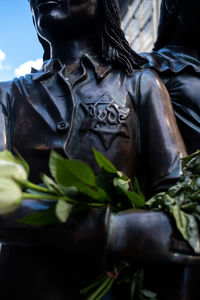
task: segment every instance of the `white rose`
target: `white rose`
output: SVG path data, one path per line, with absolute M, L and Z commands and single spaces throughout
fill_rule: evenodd
M 21 181 L 27 180 L 28 177 L 28 173 L 24 165 L 24 162 L 19 160 L 21 159 L 19 158 L 15 158 L 9 151 L 5 150 L 6 151 L 0 152 L 0 177 L 7 178 L 12 178 L 16 180 Z
M 12 212 L 18 208 L 22 201 L 22 192 L 19 186 L 14 180 L 7 178 L 0 178 L 0 215 L 4 215 Z

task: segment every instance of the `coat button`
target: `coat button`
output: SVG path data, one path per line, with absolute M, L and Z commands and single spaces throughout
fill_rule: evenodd
M 63 130 L 63 132 L 67 130 L 68 130 L 68 129 L 70 125 L 68 122 L 64 121 L 60 121 L 57 125 L 57 131 L 58 131 L 62 132 Z

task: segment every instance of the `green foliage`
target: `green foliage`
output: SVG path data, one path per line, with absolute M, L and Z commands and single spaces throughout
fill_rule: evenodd
M 129 191 L 127 186 L 126 185 L 127 181 L 122 180 L 124 179 L 118 178 L 114 178 L 113 182 L 115 187 L 120 191 L 124 194 L 123 195 L 128 199 L 126 200 L 130 202 L 130 207 L 135 208 L 143 208 L 145 207 L 145 203 L 144 196 L 133 191 Z
M 65 195 L 65 194 L 61 188 L 60 188 L 58 184 L 56 184 L 54 180 L 46 175 L 44 174 L 43 173 L 42 178 L 43 184 L 53 193 L 63 196 Z
M 81 290 L 81 294 L 84 295 L 86 300 L 98 300 L 102 299 L 105 294 L 110 290 L 113 285 L 123 285 L 123 287 L 130 291 L 130 300 L 136 300 L 134 299 L 143 300 L 157 300 L 157 296 L 154 292 L 147 290 L 143 290 L 144 273 L 143 269 L 136 268 L 133 266 L 131 266 L 120 264 L 116 270 L 116 266 L 113 271 L 109 273 L 104 273 L 99 276 L 92 284 Z
M 200 240 L 198 224 L 200 220 L 200 151 L 199 151 L 182 159 L 182 175 L 179 182 L 168 190 L 166 193 L 161 193 L 156 195 L 147 202 L 147 204 L 151 209 L 162 210 L 166 212 L 171 215 L 174 219 L 176 223 L 177 228 L 181 234 L 184 239 L 188 242 L 195 252 L 196 254 L 200 254 Z
M 51 209 L 44 210 L 38 213 L 35 213 L 27 216 L 18 220 L 18 224 L 19 223 L 36 226 L 42 226 L 46 225 L 57 224 L 58 222 L 58 220 L 55 213 L 55 209 L 53 208 L 49 208 Z
M 72 205 L 63 200 L 59 200 L 56 205 L 56 207 L 55 212 L 58 219 L 63 223 L 65 223 L 68 219 L 73 207 Z
M 97 150 L 93 149 L 93 151 L 96 161 L 100 168 L 105 170 L 106 171 L 110 173 L 112 173 L 116 174 L 117 172 L 117 170 L 115 166 L 104 156 L 99 152 Z
M 18 152 L 16 158 L 7 150 L 0 153 L 0 214 L 6 214 L 16 209 L 21 202 L 23 198 L 37 199 L 41 201 L 54 201 L 54 208 L 55 212 L 53 217 L 51 209 L 46 211 L 25 217 L 19 222 L 35 225 L 42 225 L 55 223 L 55 215 L 58 222 L 66 222 L 72 212 L 72 208 L 76 206 L 80 207 L 100 207 L 108 205 L 116 212 L 134 207 L 135 208 L 141 208 L 145 206 L 144 198 L 135 179 L 132 189 L 130 179 L 121 172 L 117 170 L 113 164 L 95 149 L 93 151 L 97 162 L 101 169 L 97 177 L 88 165 L 78 160 L 69 160 L 64 158 L 59 154 L 54 151 L 50 152 L 49 167 L 52 178 L 46 175 L 42 175 L 42 185 L 37 185 L 27 180 L 30 168 Z M 78 209 L 73 209 L 74 212 Z
M 54 151 L 50 152 L 49 167 L 52 178 L 45 175 L 42 176 L 42 185 L 37 185 L 27 180 L 30 168 L 18 152 L 15 158 L 10 152 L 6 151 L 0 152 L 0 215 L 5 215 L 13 211 L 18 208 L 23 198 L 30 199 L 37 199 L 41 201 L 52 201 L 52 208 L 23 218 L 18 222 L 36 226 L 42 226 L 50 224 L 65 223 L 72 213 L 92 207 L 102 207 L 109 206 L 113 211 L 118 212 L 129 208 L 159 210 L 166 212 L 174 221 L 178 230 L 182 236 L 194 250 L 196 254 L 200 254 L 200 242 L 198 225 L 200 221 L 200 151 L 197 152 L 183 159 L 182 166 L 182 175 L 178 183 L 166 192 L 162 192 L 156 195 L 146 202 L 136 177 L 133 182 L 124 174 L 116 169 L 116 168 L 109 160 L 93 148 L 94 155 L 100 171 L 97 177 L 88 165 L 78 160 L 69 160 L 64 158 L 59 154 Z M 130 287 L 130 299 L 149 300 L 157 300 L 156 294 L 150 291 L 143 289 L 143 270 L 135 269 L 130 274 L 130 269 L 120 266 L 118 270 L 119 272 L 119 278 L 117 282 L 128 282 Z M 100 300 L 115 283 L 116 285 L 116 278 L 105 273 L 103 274 L 88 287 L 82 290 L 82 294 L 89 300 Z M 22 191 L 25 187 L 26 191 Z
M 141 290 L 141 294 L 140 299 L 143 300 L 151 299 L 152 300 L 157 300 L 157 294 L 151 291 L 147 290 Z
M 81 193 L 86 195 L 91 198 L 96 199 L 101 199 L 102 193 L 96 184 L 96 178 L 93 172 L 89 166 L 81 161 L 64 159 L 54 151 L 52 151 L 50 157 L 50 161 L 49 165 L 50 167 L 51 173 L 57 183 L 64 192 L 66 192 L 66 188 L 74 187 Z
M 23 166 L 27 174 L 27 178 L 28 177 L 30 170 L 28 163 L 27 163 L 15 147 L 14 151 L 17 157 L 14 159 L 22 166 Z
M 56 152 L 57 151 L 52 150 L 50 154 L 49 161 L 49 167 L 51 174 L 54 179 L 56 179 L 57 173 L 57 162 L 61 161 L 62 163 L 63 157 L 61 155 Z

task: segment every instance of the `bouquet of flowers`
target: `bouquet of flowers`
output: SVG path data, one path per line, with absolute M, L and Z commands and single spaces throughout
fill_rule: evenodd
M 67 222 L 68 218 L 75 213 L 77 208 L 81 208 L 104 207 L 109 206 L 113 211 L 117 212 L 128 209 L 160 210 L 165 212 L 174 219 L 176 226 L 185 241 L 186 240 L 193 249 L 196 254 L 200 254 L 200 242 L 198 224 L 200 220 L 200 151 L 197 152 L 183 159 L 182 164 L 182 175 L 179 182 L 166 192 L 159 193 L 147 201 L 141 191 L 136 177 L 133 182 L 124 174 L 116 169 L 116 167 L 99 152 L 93 148 L 93 151 L 96 161 L 100 168 L 99 174 L 96 176 L 90 167 L 83 162 L 76 160 L 71 160 L 65 159 L 60 155 L 54 151 L 50 153 L 49 166 L 51 177 L 43 174 L 41 177 L 42 184 L 38 185 L 33 183 L 28 180 L 29 172 L 29 167 L 19 153 L 14 157 L 8 150 L 0 152 L 0 215 L 5 216 L 18 209 L 24 199 L 37 199 L 40 201 L 52 201 L 52 207 L 42 212 L 33 214 L 20 219 L 19 222 L 38 226 L 51 224 L 59 222 L 63 223 Z M 127 264 L 121 263 L 110 272 L 106 272 L 102 274 L 90 285 L 81 291 L 87 300 L 100 300 L 110 290 L 113 284 L 124 282 L 130 283 L 130 299 L 134 299 L 135 296 L 140 299 L 157 299 L 155 293 L 143 289 L 142 285 L 143 279 L 143 270 L 135 268 Z

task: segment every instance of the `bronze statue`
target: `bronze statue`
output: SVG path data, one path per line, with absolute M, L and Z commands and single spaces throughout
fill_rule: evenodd
M 57 150 L 66 157 L 84 160 L 97 171 L 91 150 L 93 146 L 106 156 L 122 171 L 132 178 L 136 175 L 140 180 L 143 190 L 147 197 L 157 192 L 167 189 L 178 180 L 181 172 L 180 159 L 186 152 L 176 124 L 168 94 L 163 84 L 154 71 L 142 71 L 141 66 L 146 61 L 131 49 L 120 27 L 119 9 L 117 0 L 29 0 L 36 29 L 44 46 L 50 45 L 50 53 L 45 52 L 45 57 L 50 59 L 46 61 L 40 71 L 32 70 L 31 74 L 0 84 L 1 114 L 1 149 L 7 148 L 11 150 L 16 148 L 31 166 L 31 178 L 39 183 L 39 172 L 47 172 L 48 155 L 51 149 Z M 64 226 L 33 228 L 14 223 L 16 219 L 29 213 L 47 208 L 36 201 L 25 201 L 18 212 L 0 222 L 0 239 L 9 246 L 3 247 L 0 265 L 0 293 L 3 300 L 17 298 L 24 299 L 59 300 L 63 299 L 74 300 L 82 299 L 78 291 L 103 268 L 103 261 L 116 262 L 120 260 L 157 263 L 195 263 L 197 259 L 188 248 L 177 249 L 170 221 L 164 213 L 126 211 L 120 214 L 113 214 L 109 209 L 101 210 L 94 210 L 83 216 L 75 223 L 70 221 Z M 110 299 L 122 299 L 123 295 L 110 295 Z M 160 291 L 162 299 L 166 299 L 166 293 Z
M 161 14 L 157 40 L 155 43 L 153 52 L 142 54 L 149 61 L 144 67 L 151 68 L 157 71 L 165 84 L 170 95 L 179 128 L 187 149 L 188 153 L 192 153 L 200 148 L 200 98 L 199 94 L 200 80 L 200 47 L 198 38 L 200 33 L 199 28 L 199 20 L 200 4 L 199 0 L 194 0 L 190 1 L 184 0 L 162 0 L 161 9 Z M 199 284 L 199 280 L 200 272 L 199 268 L 188 268 L 174 269 L 173 274 L 174 278 L 179 278 L 179 290 L 182 291 L 179 297 L 181 299 L 189 299 L 193 300 L 200 299 Z
M 187 149 L 188 153 L 192 153 L 200 148 L 200 104 L 199 87 L 200 81 L 199 77 L 200 69 L 200 62 L 199 58 L 200 53 L 199 36 L 199 20 L 200 4 L 199 0 L 194 0 L 190 1 L 184 0 L 163 0 L 161 7 L 161 16 L 158 31 L 158 37 L 152 53 L 143 55 L 150 61 L 145 66 L 155 69 L 159 74 L 166 86 L 170 95 L 179 128 Z

